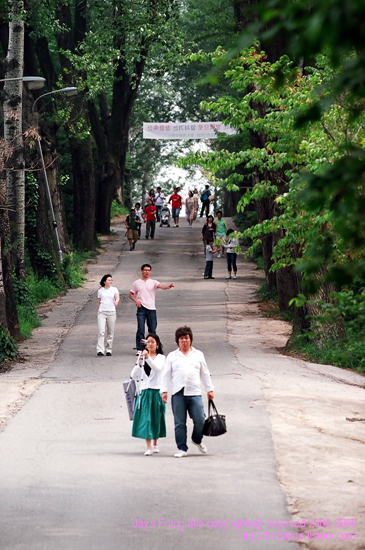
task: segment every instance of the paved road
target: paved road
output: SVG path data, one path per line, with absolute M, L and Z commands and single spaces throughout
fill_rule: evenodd
M 268 413 L 264 407 L 253 405 L 264 398 L 259 378 L 243 369 L 237 361 L 227 336 L 225 261 L 216 260 L 214 270 L 215 280 L 202 280 L 204 261 L 198 226 L 191 229 L 183 225 L 179 228 L 159 228 L 154 241 L 139 241 L 133 253 L 125 243 L 121 254 L 109 265 L 100 260 L 100 276 L 113 269 L 114 283 L 121 292 L 113 357 L 96 357 L 96 291 L 78 315 L 47 372 L 43 376 L 43 383 L 0 435 L 1 493 L 0 516 L 0 550 L 96 550 L 193 548 L 197 550 L 229 548 L 284 549 L 290 547 L 282 540 L 243 540 L 251 532 L 258 538 L 261 531 L 245 526 L 244 521 L 262 520 L 265 526 L 268 520 L 290 521 L 285 500 L 278 482 Z M 174 459 L 175 446 L 170 404 L 167 409 L 167 438 L 160 441 L 160 455 L 144 457 L 145 442 L 133 438 L 122 392 L 122 381 L 127 378 L 134 363 L 135 307 L 128 297 L 131 282 L 140 276 L 140 265 L 146 261 L 153 265 L 152 276 L 163 283 L 175 282 L 176 289 L 157 292 L 158 331 L 167 353 L 174 348 L 174 331 L 180 324 L 191 324 L 194 335 L 194 344 L 205 353 L 214 381 L 217 407 L 227 416 L 228 434 L 206 442 L 210 453 L 204 457 L 194 446 L 186 459 Z M 195 526 L 171 527 L 171 522 L 196 521 Z M 219 528 L 217 522 L 244 522 L 239 529 L 237 524 Z M 146 528 L 136 527 L 136 522 L 145 522 Z M 296 528 L 288 527 L 281 532 L 295 532 Z M 290 549 L 299 548 L 292 543 Z

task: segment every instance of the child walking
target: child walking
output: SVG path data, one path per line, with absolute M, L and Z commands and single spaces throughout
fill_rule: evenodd
M 147 337 L 146 349 L 142 352 L 143 356 L 142 365 L 137 364 L 131 372 L 131 377 L 135 379 L 139 379 L 140 385 L 140 392 L 137 398 L 134 414 L 132 432 L 133 437 L 141 438 L 146 440 L 147 449 L 143 455 L 148 456 L 159 452 L 158 441 L 159 437 L 166 437 L 165 412 L 165 405 L 162 401 L 160 393 L 160 386 L 161 374 L 165 361 L 165 357 L 163 354 L 162 345 L 157 334 L 150 333 Z
M 208 238 L 207 242 L 206 251 L 206 265 L 204 275 L 204 279 L 215 279 L 212 275 L 213 269 L 213 256 L 215 253 L 219 253 L 220 249 L 218 248 L 213 249 L 213 239 L 209 238 Z

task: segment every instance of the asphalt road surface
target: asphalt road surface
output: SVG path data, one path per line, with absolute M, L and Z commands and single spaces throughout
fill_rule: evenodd
M 253 405 L 263 399 L 260 379 L 240 366 L 228 341 L 226 308 L 227 288 L 225 259 L 216 260 L 213 274 L 216 280 L 204 280 L 202 276 L 205 262 L 200 238 L 200 222 L 190 230 L 184 219 L 180 228 L 158 228 L 154 241 L 141 239 L 132 253 L 123 236 L 123 251 L 100 259 L 100 276 L 111 271 L 121 295 L 112 357 L 96 357 L 96 338 L 97 280 L 94 292 L 62 342 L 54 360 L 42 377 L 43 382 L 17 414 L 8 421 L 6 428 L 0 435 L 1 499 L 0 510 L 0 549 L 5 550 L 104 550 L 137 549 L 170 550 L 176 548 L 203 550 L 254 548 L 278 550 L 299 548 L 296 543 L 289 544 L 283 540 L 266 540 L 265 532 L 296 533 L 297 529 L 289 524 L 279 530 L 266 527 L 269 520 L 291 521 L 277 477 L 270 422 L 266 408 Z M 192 327 L 195 346 L 204 352 L 215 384 L 215 402 L 220 412 L 226 415 L 228 431 L 224 436 L 205 440 L 209 454 L 203 455 L 191 444 L 188 458 L 176 459 L 172 456 L 176 450 L 170 401 L 167 407 L 167 439 L 160 439 L 160 454 L 144 457 L 145 441 L 131 437 L 131 427 L 124 399 L 122 382 L 129 377 L 135 359 L 136 307 L 128 296 L 132 282 L 140 276 L 140 265 L 145 262 L 152 263 L 152 277 L 163 283 L 175 282 L 176 289 L 157 291 L 158 331 L 166 353 L 175 349 L 174 330 L 185 323 Z

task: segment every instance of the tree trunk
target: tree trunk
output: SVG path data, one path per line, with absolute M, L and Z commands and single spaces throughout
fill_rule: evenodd
M 66 127 L 72 158 L 74 193 L 74 230 L 73 237 L 76 248 L 83 250 L 93 250 L 96 242 L 95 223 L 95 177 L 92 147 L 93 143 L 91 136 L 87 135 L 89 131 L 89 122 L 83 96 L 79 93 L 74 102 L 74 107 L 71 114 L 72 127 Z M 87 5 L 85 0 L 78 0 L 75 4 L 74 28 L 72 24 L 72 19 L 69 4 L 61 4 L 58 14 L 59 22 L 66 29 L 57 36 L 58 46 L 60 50 L 75 52 L 76 45 L 81 41 L 85 34 L 86 29 L 85 22 L 86 9 Z M 60 53 L 59 57 L 65 85 L 70 86 L 74 85 L 73 79 L 75 74 L 82 77 L 82 73 L 77 73 L 66 56 Z M 87 136 L 74 134 L 78 124 L 78 132 Z
M 72 158 L 74 189 L 74 230 L 73 237 L 76 248 L 80 250 L 93 250 L 96 242 L 95 223 L 95 183 L 93 166 L 92 145 L 92 140 L 91 135 L 81 140 L 69 134 L 69 141 L 72 154 Z
M 20 336 L 18 316 L 12 278 L 13 270 L 11 252 L 10 253 L 11 245 L 10 228 L 6 198 L 6 177 L 4 171 L 0 171 L 0 244 L 1 252 L 0 256 L 1 276 L 4 294 L 1 298 L 1 323 L 8 329 L 10 333 L 15 339 L 19 340 Z M 4 313 L 5 306 L 5 322 L 3 321 Z
M 12 237 L 14 265 L 16 275 L 21 280 L 25 280 L 24 235 L 25 182 L 22 125 L 22 85 L 24 50 L 24 23 L 21 19 L 23 10 L 23 0 L 13 0 L 10 5 L 9 42 L 8 46 L 7 63 L 8 69 L 6 73 L 6 79 L 14 78 L 18 80 L 8 80 L 4 87 L 6 97 L 4 103 L 4 134 L 6 145 L 6 165 L 7 199 L 9 210 Z

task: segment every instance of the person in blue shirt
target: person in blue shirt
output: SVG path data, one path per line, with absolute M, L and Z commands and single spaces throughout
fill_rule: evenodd
M 206 216 L 207 218 L 209 214 L 210 202 L 209 198 L 211 194 L 211 192 L 209 188 L 209 185 L 205 185 L 205 188 L 201 193 L 202 209 L 201 207 L 200 217 L 203 217 L 204 213 L 205 210 L 206 212 Z

